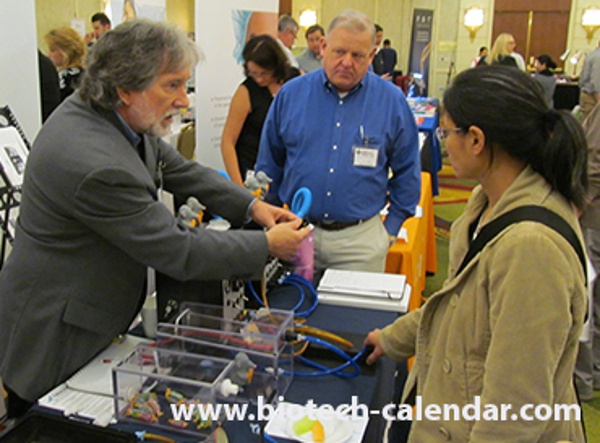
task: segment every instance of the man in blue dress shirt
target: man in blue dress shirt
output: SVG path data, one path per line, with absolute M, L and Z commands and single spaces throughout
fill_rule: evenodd
M 315 269 L 317 273 L 328 268 L 383 272 L 388 248 L 395 239 L 404 220 L 412 215 L 420 197 L 420 167 L 417 130 L 413 116 L 400 89 L 391 83 L 368 71 L 376 49 L 374 25 L 364 14 L 346 9 L 331 22 L 324 47 L 323 68 L 292 80 L 282 87 L 271 106 L 263 129 L 256 170 L 263 171 L 273 179 L 268 197 L 289 205 L 298 189 L 305 186 L 312 191 L 313 199 L 307 218 L 315 225 Z M 385 221 L 381 221 L 380 212 L 389 201 L 390 206 Z

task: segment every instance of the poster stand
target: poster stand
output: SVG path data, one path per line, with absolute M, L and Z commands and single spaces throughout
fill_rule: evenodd
M 18 217 L 25 166 L 29 151 L 31 147 L 22 129 L 8 105 L 0 108 L 0 214 L 2 234 L 0 245 L 0 270 L 3 266 L 7 253 L 8 243 L 12 243 L 14 239 L 16 222 Z

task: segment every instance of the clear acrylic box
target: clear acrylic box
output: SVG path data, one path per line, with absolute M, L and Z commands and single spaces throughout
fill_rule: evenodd
M 157 341 L 159 348 L 163 348 L 204 355 L 229 360 L 235 359 L 238 354 L 245 354 L 253 365 L 253 373 L 252 382 L 245 384 L 236 397 L 237 401 L 256 404 L 258 397 L 262 397 L 263 404 L 276 402 L 278 397 L 284 395 L 291 383 L 293 370 L 293 344 L 285 339 L 287 331 L 293 331 L 293 312 L 273 309 L 247 310 L 233 310 L 220 306 L 195 303 L 183 303 L 178 313 L 167 323 L 159 323 L 157 331 Z
M 209 418 L 201 416 L 199 407 L 207 411 L 218 404 L 232 402 L 231 381 L 235 371 L 234 361 L 212 357 L 141 345 L 112 370 L 116 417 L 120 421 L 126 421 L 188 434 L 196 438 L 207 437 L 223 420 L 222 414 Z M 181 408 L 187 409 L 191 412 L 181 414 Z

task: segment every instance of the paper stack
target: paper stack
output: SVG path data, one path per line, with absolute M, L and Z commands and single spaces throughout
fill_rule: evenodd
M 406 282 L 406 276 L 394 274 L 354 271 L 327 269 L 318 286 L 318 298 L 321 303 L 380 310 L 399 312 L 403 313 L 408 310 L 411 288 Z

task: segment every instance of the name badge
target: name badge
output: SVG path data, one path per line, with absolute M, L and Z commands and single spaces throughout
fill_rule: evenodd
M 363 146 L 353 146 L 353 162 L 354 166 L 361 167 L 366 167 L 373 168 L 377 166 L 378 156 L 378 149 L 373 147 Z

